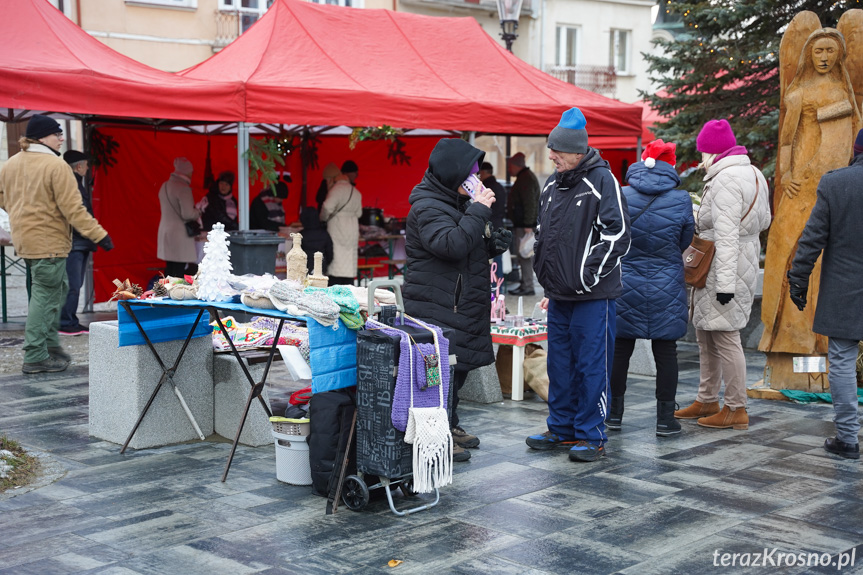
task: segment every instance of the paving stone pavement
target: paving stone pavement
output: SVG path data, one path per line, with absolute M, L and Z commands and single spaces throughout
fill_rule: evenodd
M 778 553 L 816 553 L 835 563 L 842 553 L 854 553 L 855 565 L 843 567 L 842 573 L 863 573 L 863 477 L 860 464 L 831 457 L 820 446 L 833 431 L 832 410 L 828 405 L 805 405 L 751 399 L 749 431 L 709 430 L 686 421 L 681 436 L 656 438 L 652 379 L 630 375 L 622 432 L 612 432 L 605 457 L 597 463 L 571 464 L 565 452 L 535 452 L 525 447 L 525 436 L 545 430 L 546 405 L 529 394 L 525 402 L 461 403 L 463 425 L 483 440 L 468 463 L 456 464 L 454 484 L 443 489 L 439 506 L 401 519 L 391 513 L 384 497 L 375 498 L 363 511 L 325 516 L 325 499 L 311 494 L 310 488 L 286 485 L 276 480 L 274 447 L 239 447 L 226 483 L 219 481 L 231 444 L 219 438 L 119 454 L 120 446 L 88 437 L 88 365 L 74 365 L 62 374 L 0 374 L 0 429 L 49 461 L 50 478 L 32 491 L 0 495 L 0 575 L 88 573 L 120 574 L 457 573 L 469 574 L 620 573 L 635 575 L 689 573 L 833 573 L 838 566 L 774 565 Z M 685 405 L 695 397 L 698 372 L 697 348 L 684 342 L 680 346 L 681 379 L 677 400 Z M 723 553 L 742 553 L 735 562 L 775 548 L 765 567 L 720 566 Z M 750 385 L 762 377 L 763 355 L 748 353 Z M 385 566 L 391 558 L 405 561 L 395 569 Z M 398 494 L 395 504 L 413 503 Z

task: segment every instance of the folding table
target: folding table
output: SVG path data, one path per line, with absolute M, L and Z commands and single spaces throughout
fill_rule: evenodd
M 208 302 L 197 300 L 120 300 L 118 308 L 118 322 L 120 334 L 120 346 L 147 344 L 162 370 L 162 375 L 121 450 L 124 452 L 161 388 L 166 382 L 171 385 L 187 416 L 201 439 L 205 439 L 180 393 L 173 381 L 173 377 L 181 361 L 190 340 L 194 337 L 209 336 L 212 331 L 207 321 L 201 324 L 200 319 L 205 311 L 210 312 L 217 322 L 251 387 L 221 480 L 225 481 L 252 403 L 256 399 L 260 402 L 266 414 L 273 416 L 262 395 L 278 342 L 276 337 L 269 349 L 265 368 L 260 382 L 255 382 L 232 341 L 221 319 L 220 312 L 229 311 L 238 311 L 279 320 L 278 334 L 287 319 L 305 321 L 309 329 L 309 342 L 312 349 L 312 365 L 313 377 L 318 376 L 319 382 L 329 389 L 334 389 L 344 382 L 343 388 L 356 383 L 355 332 L 348 333 L 344 325 L 339 325 L 341 334 L 335 338 L 327 332 L 338 331 L 331 327 L 322 326 L 312 318 L 291 315 L 277 310 L 252 308 L 240 303 L 226 302 Z M 353 336 L 353 349 L 342 349 L 344 358 L 337 370 L 315 370 L 315 356 L 324 353 L 335 353 L 331 348 L 350 343 Z M 182 339 L 185 335 L 185 341 L 172 366 L 167 367 L 152 343 Z M 146 316 L 149 312 L 148 307 L 157 311 L 143 320 L 138 316 Z

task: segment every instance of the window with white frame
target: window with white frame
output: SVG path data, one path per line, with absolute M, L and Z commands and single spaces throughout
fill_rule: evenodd
M 263 15 L 272 4 L 274 0 L 219 0 L 220 11 L 224 11 L 237 12 L 239 16 L 239 24 L 240 28 L 239 33 L 242 34 Z
M 562 25 L 558 25 L 556 29 L 556 41 L 555 64 L 558 66 L 575 66 L 578 62 L 578 47 L 580 32 L 578 27 Z
M 313 3 L 332 5 L 335 5 L 345 7 L 351 7 L 362 8 L 362 0 L 308 0 Z
M 170 7 L 181 8 L 196 9 L 197 7 L 198 0 L 126 0 L 126 4 L 131 5 L 143 5 L 159 7 Z
M 618 29 L 610 29 L 609 65 L 614 67 L 617 74 L 628 74 L 630 71 L 630 57 L 631 31 Z

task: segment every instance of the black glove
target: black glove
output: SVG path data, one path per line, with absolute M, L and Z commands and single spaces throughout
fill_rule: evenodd
M 512 232 L 503 228 L 499 228 L 494 232 L 492 234 L 492 241 L 495 254 L 502 254 L 510 247 L 512 240 Z
M 807 303 L 807 299 L 808 285 L 801 285 L 789 280 L 789 294 L 792 301 L 800 311 L 803 311 Z
M 734 297 L 734 293 L 717 293 L 716 299 L 721 305 L 725 305 L 731 301 Z
M 113 249 L 114 245 L 109 235 L 106 235 L 103 239 L 99 241 L 97 245 L 105 251 L 109 251 Z

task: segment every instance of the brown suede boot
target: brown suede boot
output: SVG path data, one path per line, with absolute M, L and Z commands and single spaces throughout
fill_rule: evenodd
M 703 403 L 696 400 L 688 407 L 674 412 L 674 417 L 678 419 L 695 419 L 719 413 L 720 410 L 718 401 L 716 402 Z
M 720 412 L 711 416 L 698 419 L 697 423 L 701 426 L 720 429 L 732 428 L 736 430 L 744 430 L 748 429 L 749 418 L 745 408 L 741 407 L 734 410 L 725 405 Z

